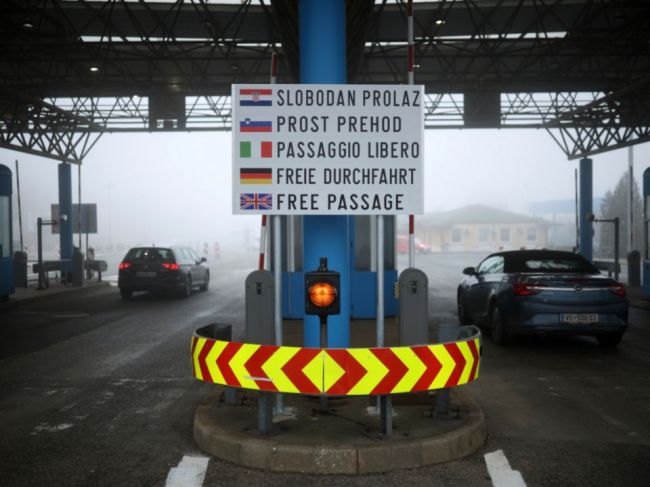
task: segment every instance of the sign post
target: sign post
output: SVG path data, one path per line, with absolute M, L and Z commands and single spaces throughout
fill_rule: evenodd
M 301 215 L 308 217 L 304 220 L 304 269 L 313 268 L 311 261 L 325 255 L 341 272 L 341 314 L 334 319 L 345 323 L 328 323 L 328 346 L 344 347 L 349 345 L 349 276 L 350 266 L 349 245 L 351 218 L 338 228 L 336 216 L 419 214 L 423 213 L 423 87 L 410 85 L 269 84 L 265 85 L 232 85 L 233 113 L 233 210 L 234 214 Z M 305 345 L 319 347 L 321 326 L 308 316 L 305 320 Z M 339 232 L 346 241 L 341 245 L 333 245 L 331 239 Z M 315 221 L 309 218 L 321 215 L 328 215 Z

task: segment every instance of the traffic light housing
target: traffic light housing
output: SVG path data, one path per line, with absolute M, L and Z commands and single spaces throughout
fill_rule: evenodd
M 340 273 L 333 271 L 327 270 L 327 258 L 321 256 L 319 268 L 315 271 L 305 273 L 305 313 L 308 315 L 318 315 L 323 319 L 330 315 L 340 314 Z

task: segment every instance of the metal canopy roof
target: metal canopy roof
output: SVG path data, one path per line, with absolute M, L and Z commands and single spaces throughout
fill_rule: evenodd
M 268 83 L 271 51 L 278 52 L 280 63 L 278 82 L 297 82 L 299 71 L 298 0 L 251 0 L 238 4 L 222 4 L 193 0 L 181 2 L 26 0 L 0 1 L 0 108 L 0 146 L 30 145 L 29 139 L 18 143 L 17 133 L 39 124 L 43 134 L 65 130 L 63 125 L 52 126 L 31 116 L 40 100 L 67 111 L 71 117 L 83 117 L 74 124 L 74 131 L 165 130 L 228 129 L 230 121 L 229 93 L 231 83 Z M 642 0 L 441 0 L 414 4 L 416 83 L 427 86 L 426 124 L 430 127 L 541 127 L 551 129 L 570 158 L 650 139 L 650 2 Z M 406 83 L 406 1 L 347 0 L 348 79 L 352 83 Z

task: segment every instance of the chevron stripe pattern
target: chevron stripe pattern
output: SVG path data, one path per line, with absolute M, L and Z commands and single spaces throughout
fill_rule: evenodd
M 481 352 L 479 338 L 474 338 L 450 343 L 403 347 L 332 349 L 309 348 L 252 344 L 214 340 L 194 335 L 192 339 L 191 352 L 194 376 L 199 380 L 239 388 L 275 392 L 339 396 L 382 395 L 425 391 L 453 387 L 471 382 L 478 378 Z

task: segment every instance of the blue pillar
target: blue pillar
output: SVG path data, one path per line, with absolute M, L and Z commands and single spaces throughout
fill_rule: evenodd
M 345 0 L 300 0 L 299 9 L 300 39 L 300 74 L 302 83 L 331 83 L 344 84 L 347 80 Z M 305 272 L 318 269 L 320 257 L 327 257 L 329 269 L 341 272 L 340 304 L 341 314 L 328 317 L 328 347 L 348 347 L 350 343 L 350 296 L 351 250 L 350 245 L 352 234 L 351 217 L 343 216 L 309 216 L 303 218 L 303 268 Z M 320 347 L 320 327 L 319 318 L 315 316 L 306 316 L 304 320 L 304 345 L 310 347 Z
M 579 164 L 579 219 L 580 235 L 579 242 L 581 255 L 589 260 L 593 260 L 593 224 L 588 218 L 589 214 L 593 213 L 593 178 L 592 159 L 588 158 L 582 158 Z
M 68 260 L 68 264 L 63 264 L 61 268 L 62 279 L 64 275 L 69 279 L 68 273 L 72 271 L 73 240 L 72 217 L 72 193 L 71 164 L 62 163 L 58 165 L 58 181 L 59 211 L 59 215 L 67 215 L 67 220 L 59 225 L 60 235 L 59 233 L 61 260 Z
M 12 209 L 12 191 L 13 187 L 11 170 L 6 166 L 0 164 L 0 301 L 6 300 L 10 295 L 15 293 L 14 280 L 13 246 Z

